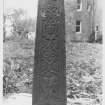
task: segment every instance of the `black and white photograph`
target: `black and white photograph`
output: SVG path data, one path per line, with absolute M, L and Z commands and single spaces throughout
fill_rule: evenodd
M 102 100 L 103 102 L 103 40 L 103 0 L 3 0 L 3 85 L 2 93 L 3 95 L 3 105 L 103 105 Z

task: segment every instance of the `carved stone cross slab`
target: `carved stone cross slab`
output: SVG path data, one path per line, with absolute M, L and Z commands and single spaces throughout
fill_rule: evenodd
M 36 35 L 35 48 L 35 60 L 33 80 L 33 97 L 32 104 L 35 105 L 66 105 L 66 64 L 65 41 L 65 21 L 64 4 L 64 0 L 39 0 L 38 5 L 37 27 Z

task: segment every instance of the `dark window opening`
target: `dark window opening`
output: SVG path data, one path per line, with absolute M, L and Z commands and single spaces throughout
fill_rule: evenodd
M 81 6 L 82 1 L 81 0 L 77 0 L 77 10 L 80 10 L 82 5 Z
M 76 32 L 81 32 L 81 22 L 80 21 L 76 21 Z

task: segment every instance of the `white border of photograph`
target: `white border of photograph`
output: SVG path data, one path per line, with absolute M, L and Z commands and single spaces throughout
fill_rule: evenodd
M 2 97 L 3 99 L 2 95 L 2 91 L 3 83 L 2 79 L 3 75 L 3 0 L 0 0 L 0 105 L 2 105 Z
M 2 83 L 3 71 L 3 0 L 0 0 L 0 105 L 4 105 L 2 103 L 2 97 L 3 99 L 2 95 L 3 96 L 2 92 L 2 88 L 3 84 L 2 85 L 3 81 Z M 103 14 L 103 104 L 101 105 L 104 105 L 105 103 L 105 69 L 104 71 L 105 67 L 105 0 L 102 0 Z

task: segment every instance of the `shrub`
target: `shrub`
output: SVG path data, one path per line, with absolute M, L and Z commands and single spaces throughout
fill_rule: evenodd
M 32 69 L 30 72 L 30 63 L 24 64 L 27 62 L 23 61 L 22 63 L 16 62 L 15 61 L 14 66 L 13 64 L 11 69 L 11 63 L 7 57 L 5 61 L 4 59 L 4 63 L 3 78 L 3 94 L 4 96 L 8 94 L 9 93 L 13 93 L 22 92 L 26 91 L 27 93 L 29 88 L 32 89 Z M 6 61 L 10 62 L 8 65 Z M 18 68 L 17 66 L 18 64 Z
M 88 42 L 92 43 L 95 42 L 95 31 L 92 31 L 91 35 L 89 37 Z

